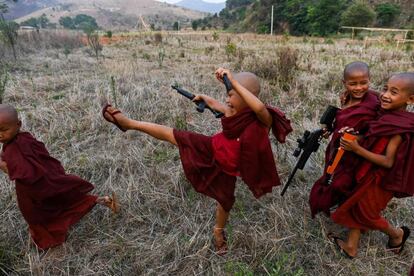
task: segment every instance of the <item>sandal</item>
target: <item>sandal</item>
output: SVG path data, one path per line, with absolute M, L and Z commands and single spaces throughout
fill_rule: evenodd
M 117 114 L 122 113 L 120 110 L 116 109 L 116 110 L 112 112 L 108 111 L 108 108 L 111 107 L 112 107 L 112 105 L 107 103 L 103 108 L 102 111 L 102 115 L 106 121 L 107 121 L 114 124 L 114 125 L 118 127 L 121 131 L 126 132 L 127 130 L 122 127 L 119 123 L 115 116 Z M 109 114 L 109 115 L 112 120 L 105 116 L 105 114 Z
M 403 234 L 402 241 L 399 245 L 393 246 L 390 244 L 390 240 L 388 240 L 387 246 L 387 250 L 388 249 L 392 251 L 396 254 L 400 254 L 403 250 L 404 248 L 404 246 L 407 240 L 410 235 L 410 230 L 408 227 L 404 226 L 401 226 L 403 227 L 399 227 L 403 230 Z
M 339 241 L 346 242 L 341 238 L 332 233 L 328 233 L 327 238 L 328 236 L 329 241 L 331 241 L 336 247 L 341 254 L 349 259 L 353 259 L 354 257 L 355 256 L 351 256 L 346 250 L 342 248 L 338 242 Z
M 104 205 L 110 209 L 111 209 L 113 213 L 117 213 L 120 211 L 120 207 L 117 196 L 113 191 L 112 193 L 112 197 L 106 196 L 98 199 L 97 203 Z
M 222 256 L 226 254 L 228 252 L 227 239 L 223 228 L 214 227 L 214 239 L 215 253 L 220 256 Z M 217 235 L 220 235 L 221 233 L 221 238 L 217 239 Z

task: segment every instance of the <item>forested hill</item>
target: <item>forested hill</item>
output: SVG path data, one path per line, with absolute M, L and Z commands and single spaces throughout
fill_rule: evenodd
M 371 0 L 364 3 L 360 1 L 342 0 L 227 0 L 226 7 L 220 13 L 203 20 L 197 21 L 197 26 L 218 27 L 228 28 L 232 30 L 241 32 L 250 31 L 261 33 L 268 33 L 270 29 L 271 7 L 274 4 L 274 31 L 281 33 L 288 32 L 295 35 L 327 35 L 331 33 L 335 33 L 341 25 L 384 27 L 414 28 L 414 4 L 412 0 L 393 0 L 389 1 L 375 0 Z

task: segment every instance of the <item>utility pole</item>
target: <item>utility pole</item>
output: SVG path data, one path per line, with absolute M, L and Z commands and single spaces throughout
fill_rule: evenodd
M 271 17 L 271 35 L 273 35 L 273 28 L 274 14 L 274 7 L 272 4 Z

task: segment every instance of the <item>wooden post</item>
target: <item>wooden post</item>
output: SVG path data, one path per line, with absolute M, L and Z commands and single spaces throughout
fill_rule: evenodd
M 271 15 L 271 35 L 273 35 L 273 28 L 274 14 L 274 7 L 272 4 Z

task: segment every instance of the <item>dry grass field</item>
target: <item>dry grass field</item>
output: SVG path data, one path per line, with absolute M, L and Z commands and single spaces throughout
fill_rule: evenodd
M 326 237 L 328 231 L 345 232 L 323 215 L 311 220 L 308 202 L 309 189 L 321 173 L 323 165 L 323 148 L 311 157 L 304 171 L 299 172 L 284 198 L 279 195 L 282 188 L 275 188 L 273 193 L 257 201 L 242 182 L 238 183 L 237 198 L 227 229 L 230 251 L 225 257 L 216 256 L 212 248 L 215 202 L 196 193 L 185 179 L 176 147 L 136 132 L 123 133 L 102 119 L 100 112 L 100 98 L 107 97 L 131 117 L 212 135 L 220 129 L 220 123 L 211 113 L 197 114 L 194 105 L 173 91 L 170 86 L 175 83 L 195 93 L 204 93 L 225 100 L 225 87 L 214 79 L 213 71 L 222 65 L 236 71 L 247 70 L 255 72 L 262 77 L 262 100 L 283 110 L 292 121 L 294 129 L 286 144 L 279 144 L 272 137 L 272 144 L 281 177 L 285 182 L 296 161 L 291 153 L 296 146 L 296 139 L 304 130 L 317 128 L 320 115 L 328 104 L 339 105 L 338 95 L 341 91 L 341 73 L 345 64 L 359 59 L 370 64 L 372 72 L 372 87 L 379 90 L 392 72 L 414 70 L 414 53 L 410 48 L 397 50 L 393 45 L 370 45 L 364 48 L 361 41 L 261 36 L 250 34 L 237 35 L 221 33 L 200 32 L 196 33 L 163 33 L 161 39 L 153 34 L 135 35 L 120 42 L 104 46 L 102 56 L 96 59 L 87 47 L 77 47 L 76 37 L 60 36 L 29 38 L 21 42 L 18 61 L 11 63 L 4 101 L 18 108 L 24 127 L 45 143 L 51 154 L 60 160 L 68 172 L 79 175 L 95 184 L 95 194 L 107 194 L 114 190 L 120 198 L 123 210 L 116 217 L 99 205 L 71 230 L 65 246 L 42 253 L 28 243 L 28 229 L 17 207 L 14 186 L 4 175 L 0 175 L 0 273 L 12 275 L 406 275 L 413 262 L 414 239 L 410 238 L 402 255 L 398 256 L 385 250 L 387 239 L 381 232 L 370 232 L 363 235 L 358 258 L 350 261 L 338 253 Z M 392 201 L 385 214 L 393 224 L 414 227 L 414 202 L 411 198 Z M 2 63 L 10 53 L 4 52 Z

